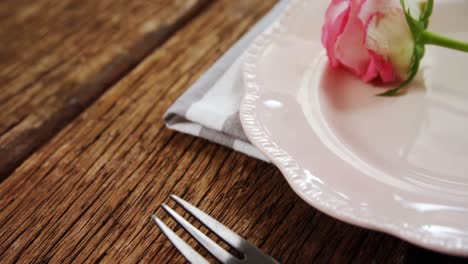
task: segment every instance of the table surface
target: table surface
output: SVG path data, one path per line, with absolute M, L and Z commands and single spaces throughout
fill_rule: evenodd
M 417 261 L 460 262 L 464 260 L 424 250 L 388 235 L 363 229 L 332 219 L 306 204 L 295 195 L 277 169 L 270 165 L 204 140 L 170 131 L 164 127 L 162 116 L 166 109 L 245 32 L 275 4 L 275 0 L 100 0 L 2 0 L 0 6 L 0 218 L 0 263 L 51 262 L 55 263 L 84 262 L 130 263 L 137 262 L 184 262 L 183 258 L 170 244 L 149 217 L 154 212 L 172 227 L 177 225 L 158 207 L 164 202 L 174 205 L 168 195 L 177 194 L 219 220 L 278 260 L 285 263 L 332 262 L 354 262 L 403 263 Z M 207 253 L 178 227 L 179 234 L 211 260 Z

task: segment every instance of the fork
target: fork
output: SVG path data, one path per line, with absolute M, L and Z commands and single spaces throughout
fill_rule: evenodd
M 278 262 L 244 239 L 231 230 L 226 227 L 216 220 L 199 209 L 175 195 L 171 195 L 171 198 L 179 205 L 188 212 L 229 245 L 241 253 L 244 257 L 240 258 L 235 257 L 192 225 L 186 220 L 166 204 L 161 204 L 162 208 L 210 253 L 222 263 L 241 263 L 245 264 L 274 263 Z M 208 261 L 183 240 L 161 220 L 153 213 L 152 218 L 164 234 L 186 259 L 192 263 L 209 263 Z

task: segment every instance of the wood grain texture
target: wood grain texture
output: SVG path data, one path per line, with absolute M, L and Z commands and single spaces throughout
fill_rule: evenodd
M 209 0 L 134 0 L 130 1 L 120 0 L 60 0 L 17 1 L 0 1 L 0 83 L 0 160 L 0 179 L 5 178 L 16 166 L 103 93 L 106 89 L 119 80 L 152 51 L 200 10 Z
M 430 252 L 413 246 L 387 235 L 354 227 L 330 218 L 307 205 L 295 195 L 277 169 L 270 165 L 200 139 L 166 130 L 163 124 L 162 115 L 172 102 L 192 83 L 257 20 L 274 4 L 274 0 L 220 0 L 209 6 L 202 14 L 192 21 L 81 114 L 43 147 L 26 160 L 0 187 L 0 258 L 2 263 L 22 262 L 81 263 L 99 262 L 108 263 L 185 263 L 184 259 L 170 244 L 149 217 L 154 212 L 174 228 L 174 222 L 158 207 L 163 201 L 175 206 L 168 198 L 170 194 L 177 194 L 219 220 L 280 261 L 286 263 L 356 262 L 361 263 L 404 263 L 417 261 L 462 262 L 462 260 Z M 179 227 L 175 229 L 202 253 L 207 253 L 193 242 Z

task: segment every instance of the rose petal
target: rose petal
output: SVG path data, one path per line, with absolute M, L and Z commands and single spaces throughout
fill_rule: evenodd
M 369 22 L 367 26 L 367 33 L 366 46 L 369 50 L 369 51 L 379 55 L 380 58 L 393 65 L 395 78 L 395 80 L 393 81 L 406 79 L 409 71 L 412 60 L 414 47 L 414 40 L 403 12 L 400 8 L 393 8 L 385 11 L 385 13 L 379 13 L 374 15 L 369 18 Z
M 363 0 L 352 0 L 350 6 L 350 11 L 348 21 L 341 35 L 339 36 L 335 45 L 335 55 L 342 65 L 346 67 L 358 76 L 365 75 L 370 58 L 367 49 L 364 44 L 366 38 L 365 25 L 358 17 L 361 7 L 367 1 Z
M 373 16 L 378 13 L 385 13 L 386 10 L 397 8 L 401 8 L 401 5 L 399 0 L 371 0 L 369 1 L 364 1 L 359 14 L 359 17 L 363 23 L 367 25 L 372 16 Z
M 350 8 L 349 7 L 349 0 L 333 0 L 326 12 L 325 17 L 325 21 L 324 25 L 322 29 L 322 42 L 326 49 L 330 62 L 333 67 L 338 67 L 339 63 L 335 55 L 335 44 L 339 36 L 341 35 L 348 20 Z
M 362 77 L 362 81 L 369 82 L 378 79 L 384 83 L 393 82 L 399 80 L 395 73 L 393 65 L 388 61 L 387 61 L 380 55 L 374 52 L 369 51 L 370 58 L 370 62 L 366 72 Z

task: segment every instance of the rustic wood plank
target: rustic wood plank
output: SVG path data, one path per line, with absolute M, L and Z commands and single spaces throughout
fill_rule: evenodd
M 96 1 L 92 0 L 46 0 L 30 1 L 0 1 L 0 91 L 0 179 L 4 178 L 23 160 L 90 104 L 109 87 L 120 79 L 145 57 L 206 5 L 210 0 L 158 0 L 154 1 L 140 0 L 133 1 L 117 0 Z
M 171 226 L 176 224 L 158 207 L 163 201 L 173 205 L 168 196 L 174 193 L 198 206 L 282 262 L 287 263 L 355 262 L 402 263 L 412 261 L 433 259 L 446 262 L 462 262 L 462 260 L 430 252 L 408 244 L 390 236 L 351 226 L 333 219 L 308 206 L 295 195 L 277 169 L 272 166 L 211 143 L 165 129 L 161 117 L 168 106 L 216 60 L 219 56 L 274 4 L 275 0 L 220 0 L 176 34 L 120 82 L 107 92 L 48 143 L 23 163 L 0 187 L 0 258 L 4 263 L 23 262 L 52 262 L 56 263 L 81 262 L 131 263 L 136 262 L 184 262 L 183 258 L 170 244 L 148 217 L 154 212 Z M 192 239 L 188 242 L 206 254 Z M 189 236 L 178 228 L 184 239 Z

